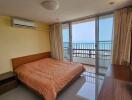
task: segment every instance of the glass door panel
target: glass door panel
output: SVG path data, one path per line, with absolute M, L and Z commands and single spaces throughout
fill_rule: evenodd
M 62 29 L 63 43 L 63 49 L 64 51 L 63 52 L 64 56 L 64 60 L 69 61 L 70 61 L 70 47 L 69 34 L 69 24 L 64 24 L 62 25 Z
M 105 75 L 106 72 L 108 67 L 110 66 L 111 62 L 112 46 L 112 41 L 113 25 L 113 15 L 108 15 L 104 16 L 100 16 L 99 19 L 99 25 L 98 23 L 99 27 L 98 34 L 98 39 L 97 43 L 98 47 L 97 45 L 98 49 L 97 47 L 98 55 L 98 60 L 97 58 L 98 64 L 97 62 L 98 66 L 97 64 L 98 71 L 98 75 L 99 74 Z
M 93 18 L 89 19 L 75 22 L 72 23 L 72 54 L 73 62 L 78 62 L 84 64 L 86 69 L 88 72 L 92 72 L 95 73 L 95 18 Z

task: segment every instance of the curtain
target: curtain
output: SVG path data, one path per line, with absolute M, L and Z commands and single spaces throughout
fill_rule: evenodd
M 63 60 L 63 47 L 62 32 L 62 25 L 59 23 L 54 24 L 50 25 L 50 35 L 51 49 L 51 56 L 56 59 L 61 60 Z
M 130 8 L 126 8 L 122 9 L 115 11 L 114 16 L 114 35 L 113 48 L 112 63 L 115 64 L 120 64 L 118 65 L 126 64 L 130 64 L 130 60 L 131 44 L 131 37 L 132 31 L 131 33 L 132 27 L 132 9 Z

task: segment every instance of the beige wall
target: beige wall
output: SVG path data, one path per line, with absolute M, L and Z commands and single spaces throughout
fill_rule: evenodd
M 39 53 L 43 52 L 50 51 L 49 34 L 49 32 L 47 31 L 49 27 L 47 24 L 39 23 L 41 22 L 36 22 L 36 23 L 38 27 L 35 31 L 35 29 L 30 29 L 22 28 L 12 27 L 11 24 L 11 17 L 5 16 L 0 16 L 0 74 L 5 72 L 12 71 L 11 58 L 13 58 L 27 55 Z

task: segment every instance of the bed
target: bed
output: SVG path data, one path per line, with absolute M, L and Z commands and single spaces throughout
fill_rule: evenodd
M 43 55 L 41 54 L 37 55 L 33 55 L 12 59 L 13 67 L 14 70 L 17 75 L 19 80 L 27 86 L 38 93 L 43 96 L 45 100 L 56 100 L 57 95 L 73 81 L 79 77 L 80 75 L 84 70 L 84 69 L 83 65 L 77 63 L 73 63 L 69 62 L 56 60 L 52 58 L 50 58 L 50 53 L 43 53 Z M 42 56 L 39 56 L 40 55 Z

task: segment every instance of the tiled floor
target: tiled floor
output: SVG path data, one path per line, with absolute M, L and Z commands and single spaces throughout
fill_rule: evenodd
M 97 96 L 101 88 L 103 81 L 104 77 L 103 76 L 99 76 L 92 73 L 85 72 L 79 77 L 81 78 L 79 78 L 67 89 L 58 97 L 57 96 L 57 100 L 96 100 L 96 96 Z M 29 89 L 22 85 L 19 85 L 17 88 L 10 91 L 1 95 L 0 96 L 0 100 L 42 100 L 42 98 L 38 96 L 37 96 L 31 91 Z

